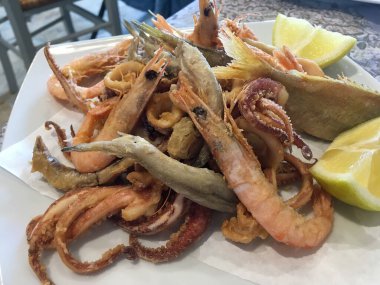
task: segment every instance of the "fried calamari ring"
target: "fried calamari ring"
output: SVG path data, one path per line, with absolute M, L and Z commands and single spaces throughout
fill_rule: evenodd
M 182 194 L 169 195 L 171 196 L 175 196 L 173 201 L 166 201 L 157 212 L 150 216 L 140 219 L 132 221 L 127 221 L 120 216 L 112 217 L 113 221 L 120 227 L 124 230 L 131 234 L 144 235 L 152 235 L 161 232 L 176 223 L 187 211 L 190 204 L 190 200 L 186 199 Z
M 176 123 L 180 121 L 180 119 L 184 116 L 184 112 L 174 105 L 170 99 L 168 91 L 164 93 L 158 93 L 154 94 L 147 106 L 146 113 L 147 119 L 150 125 L 155 128 L 159 132 L 164 134 L 168 134 Z
M 138 256 L 143 259 L 155 263 L 167 262 L 176 258 L 195 242 L 206 230 L 211 214 L 211 210 L 195 203 L 192 203 L 190 207 L 189 212 L 179 230 L 170 236 L 170 240 L 163 246 L 156 248 L 149 248 L 141 244 L 136 235 L 132 234 L 131 233 L 129 242 L 131 247 L 135 250 Z
M 129 91 L 144 67 L 143 64 L 136 61 L 128 61 L 118 65 L 113 69 L 109 72 L 107 74 L 104 78 L 104 84 L 106 88 L 113 90 L 116 94 L 120 96 L 127 93 Z
M 89 229 L 89 228 L 111 216 L 115 213 L 122 211 L 133 219 L 139 218 L 152 211 L 152 209 L 156 209 L 161 197 L 161 192 L 162 188 L 154 187 L 147 188 L 142 190 L 137 188 L 134 186 L 127 186 L 116 193 L 106 198 L 87 210 L 74 221 L 68 230 L 67 233 L 68 240 L 74 239 Z

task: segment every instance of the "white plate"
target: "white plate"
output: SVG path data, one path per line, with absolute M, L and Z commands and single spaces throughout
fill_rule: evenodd
M 25 229 L 28 222 L 35 216 L 42 213 L 53 202 L 48 198 L 42 196 L 3 169 L 0 169 L 0 258 L 1 272 L 0 285 L 35 284 L 40 284 L 29 266 L 27 259 L 27 245 L 25 237 Z M 125 260 L 119 262 L 98 274 L 87 276 L 83 276 L 73 273 L 61 263 L 57 254 L 51 254 L 46 259 L 50 276 L 58 284 L 172 284 L 204 284 L 208 282 L 212 284 L 252 284 L 226 272 L 220 271 L 198 261 L 194 258 L 187 255 L 183 258 L 169 264 L 157 265 L 141 261 L 135 264 Z M 3 149 L 21 140 L 42 124 L 62 107 L 47 94 L 46 87 L 46 81 L 51 73 L 41 50 L 37 54 L 28 72 L 15 103 L 9 122 L 3 145 Z M 96 258 L 102 250 L 109 248 L 118 243 L 128 241 L 126 236 L 122 231 L 106 226 L 104 230 L 95 229 L 96 235 L 88 234 L 88 239 L 79 251 L 80 257 L 84 259 Z M 108 48 L 121 39 L 119 37 L 53 46 L 51 50 L 58 63 L 62 65 L 84 54 Z M 380 89 L 379 83 L 350 59 L 346 58 L 328 69 L 330 76 L 343 73 L 349 77 L 374 89 Z M 268 22 L 252 23 L 252 27 L 259 38 L 265 42 L 270 42 L 273 21 Z

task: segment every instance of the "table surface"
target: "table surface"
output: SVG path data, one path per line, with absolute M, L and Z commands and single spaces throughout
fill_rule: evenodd
M 247 15 L 246 21 L 253 21 L 274 20 L 279 12 L 286 15 L 306 19 L 315 25 L 318 25 L 329 30 L 352 36 L 357 39 L 357 43 L 356 47 L 352 49 L 349 55 L 352 59 L 360 65 L 380 82 L 380 5 L 353 1 L 348 0 L 334 1 L 334 3 L 326 3 L 330 1 L 302 0 L 224 0 L 220 18 L 222 21 L 225 17 L 232 19 L 243 14 Z M 177 27 L 188 27 L 193 25 L 193 14 L 198 14 L 198 1 L 194 1 L 168 19 L 169 23 Z

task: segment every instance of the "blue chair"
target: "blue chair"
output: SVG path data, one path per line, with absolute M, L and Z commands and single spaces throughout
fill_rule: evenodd
M 6 21 L 10 22 L 13 31 L 16 39 L 14 43 L 7 42 L 0 36 L 0 59 L 4 69 L 10 90 L 14 92 L 17 87 L 16 81 L 8 57 L 8 51 L 10 50 L 17 54 L 24 62 L 26 68 L 28 68 L 33 59 L 36 52 L 41 46 L 34 46 L 32 39 L 34 36 L 58 23 L 63 21 L 68 34 L 50 42 L 54 44 L 67 41 L 75 40 L 80 36 L 91 33 L 96 30 L 103 29 L 107 29 L 111 34 L 116 35 L 121 34 L 121 27 L 118 8 L 116 0 L 105 0 L 105 4 L 108 12 L 110 21 L 106 22 L 101 19 L 97 16 L 78 6 L 73 3 L 79 0 L 0 0 L 0 5 L 5 8 L 6 16 L 5 18 L 0 19 L 0 24 Z M 34 31 L 28 31 L 27 22 L 31 16 L 55 8 L 60 8 L 61 16 L 56 19 L 53 19 L 42 27 Z M 71 22 L 70 12 L 76 13 L 92 22 L 93 26 L 80 31 L 75 31 Z
M 8 49 L 2 45 L 0 43 L 0 61 L 2 65 L 3 68 L 10 93 L 16 93 L 18 90 L 18 86 L 16 78 L 14 74 L 13 68 L 10 61 L 8 54 Z M 0 41 L 6 41 L 1 38 L 1 34 L 0 37 Z

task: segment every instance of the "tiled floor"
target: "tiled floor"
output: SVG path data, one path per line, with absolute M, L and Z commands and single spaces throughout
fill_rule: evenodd
M 0 150 L 3 139 L 3 133 L 13 105 L 16 95 L 9 93 L 3 69 L 0 63 Z M 36 44 L 41 44 L 53 39 L 58 35 L 62 35 L 66 34 L 63 24 L 57 24 L 34 39 Z M 120 20 L 127 19 L 140 19 L 146 17 L 147 13 L 125 5 L 123 2 L 119 1 Z M 59 11 L 56 9 L 54 10 L 48 11 L 32 17 L 30 23 L 28 23 L 30 31 L 37 28 L 48 19 L 54 18 L 59 15 Z M 26 70 L 20 58 L 10 52 L 9 55 L 19 84 L 20 86 L 26 74 Z M 83 0 L 77 3 L 83 7 L 94 13 L 98 12 L 102 0 Z M 9 41 L 14 41 L 14 36 L 11 28 L 8 23 L 0 24 L 0 32 L 3 38 Z M 89 25 L 90 23 L 77 15 L 73 14 L 73 22 L 76 29 L 79 30 Z M 105 31 L 101 31 L 98 35 L 98 37 L 104 37 L 109 36 L 109 33 Z M 0 6 L 0 18 L 5 15 L 4 9 Z M 90 36 L 85 36 L 80 39 L 88 39 Z

